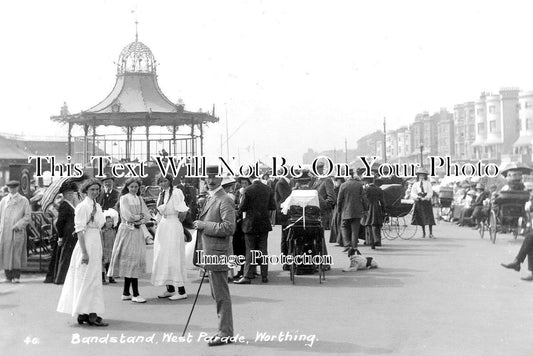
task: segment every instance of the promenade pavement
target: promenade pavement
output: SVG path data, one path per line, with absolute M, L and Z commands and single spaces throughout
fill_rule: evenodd
M 117 284 L 104 286 L 106 313 L 102 316 L 111 324 L 107 327 L 79 326 L 73 317 L 55 312 L 62 286 L 42 283 L 43 275 L 24 275 L 19 285 L 0 283 L 0 355 L 191 355 L 436 355 L 533 355 L 533 340 L 528 334 L 533 324 L 533 283 L 520 280 L 527 266 L 519 273 L 501 267 L 500 262 L 512 261 L 519 248 L 523 237 L 514 240 L 510 234 L 499 235 L 495 246 L 486 238 L 482 241 L 476 231 L 441 222 L 435 229 L 436 239 L 421 239 L 420 232 L 411 240 L 384 241 L 383 247 L 373 250 L 366 246 L 361 247 L 362 255 L 374 257 L 379 265 L 379 269 L 346 273 L 341 271 L 349 264 L 340 247 L 328 243 L 328 249 L 334 264 L 321 285 L 317 275 L 296 276 L 296 285 L 292 284 L 279 265 L 271 266 L 268 285 L 256 279 L 249 285 L 231 285 L 235 331 L 239 342 L 228 346 L 208 347 L 202 338 L 216 333 L 217 318 L 215 306 L 207 284 L 203 286 L 186 337 L 180 340 L 199 282 L 198 271 L 189 271 L 190 282 L 186 286 L 189 298 L 181 301 L 160 300 L 156 297 L 163 289 L 149 285 L 149 273 L 140 280 L 141 295 L 148 299 L 147 304 L 136 304 L 121 300 L 122 280 Z M 269 237 L 269 253 L 279 254 L 280 230 L 278 226 Z

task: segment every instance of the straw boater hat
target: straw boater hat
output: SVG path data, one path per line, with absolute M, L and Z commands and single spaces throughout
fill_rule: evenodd
M 231 185 L 235 183 L 236 183 L 236 181 L 233 177 L 227 176 L 225 177 L 223 177 L 221 184 L 223 187 Z
M 20 186 L 20 181 L 16 180 L 11 180 L 6 183 L 6 186 L 11 187 L 16 187 Z
M 426 176 L 429 175 L 428 171 L 427 169 L 423 167 L 420 167 L 416 170 L 415 175 L 418 175 L 425 174 Z

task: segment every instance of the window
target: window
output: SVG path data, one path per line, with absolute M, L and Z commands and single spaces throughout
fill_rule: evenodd
M 489 107 L 489 113 L 494 113 L 495 111 L 495 107 L 496 106 L 492 105 L 490 106 Z
M 477 115 L 482 115 L 484 112 L 485 111 L 481 108 L 478 108 L 477 111 Z
M 490 121 L 489 126 L 489 132 L 491 132 L 491 133 L 495 131 L 496 129 L 496 121 L 492 120 L 494 121 Z
M 530 108 L 532 104 L 531 102 L 525 102 L 525 108 Z
M 527 118 L 525 122 L 525 128 L 526 130 L 530 130 L 532 128 L 531 125 L 531 118 Z
M 484 131 L 484 123 L 478 123 L 478 133 L 483 133 Z

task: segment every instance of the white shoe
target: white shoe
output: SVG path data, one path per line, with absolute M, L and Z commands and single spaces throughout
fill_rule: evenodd
M 172 297 L 175 293 L 176 292 L 171 292 L 165 291 L 164 293 L 158 296 L 158 298 L 165 298 Z
M 186 299 L 188 297 L 186 293 L 184 294 L 176 294 L 173 296 L 169 297 L 169 300 L 174 300 L 172 301 Z
M 16 278 L 15 277 L 12 281 L 12 283 L 20 283 L 20 279 Z
M 122 295 L 121 298 L 123 301 L 126 300 L 131 300 L 132 298 L 132 296 L 130 295 Z
M 132 297 L 131 300 L 132 302 L 139 303 L 145 303 L 146 301 L 146 299 L 145 299 L 139 295 L 140 296 L 134 297 Z

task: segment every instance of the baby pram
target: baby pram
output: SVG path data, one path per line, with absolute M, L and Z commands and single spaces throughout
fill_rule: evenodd
M 384 194 L 385 210 L 385 216 L 382 229 L 383 236 L 391 241 L 399 237 L 403 239 L 410 239 L 416 234 L 417 226 L 411 224 L 412 216 L 413 201 L 411 200 L 403 199 L 405 195 L 405 188 L 400 184 L 390 184 L 381 186 Z
M 439 218 L 445 221 L 451 221 L 452 216 L 452 212 L 451 208 L 453 201 L 453 187 L 441 186 L 439 192 L 439 203 L 440 207 L 439 212 Z
M 290 270 L 290 278 L 293 284 L 295 283 L 295 275 L 300 274 L 310 274 L 318 272 L 320 284 L 325 278 L 324 252 L 324 230 L 321 223 L 318 193 L 316 190 L 296 190 L 281 204 L 282 212 L 289 216 L 288 234 L 287 238 L 289 247 L 288 254 L 294 258 L 294 262 L 289 264 Z

